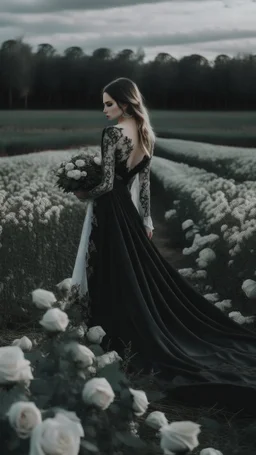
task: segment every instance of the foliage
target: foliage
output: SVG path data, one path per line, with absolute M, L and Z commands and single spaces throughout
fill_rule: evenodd
M 95 49 L 91 55 L 85 54 L 80 47 L 72 46 L 65 50 L 63 55 L 58 54 L 52 45 L 48 43 L 39 44 L 37 52 L 33 52 L 29 45 L 21 40 L 12 39 L 2 43 L 0 54 L 0 88 L 1 105 L 7 107 L 59 108 L 98 108 L 101 103 L 99 94 L 102 88 L 111 80 L 123 75 L 135 80 L 139 85 L 142 92 L 150 107 L 156 109 L 254 109 L 256 104 L 256 91 L 254 82 L 256 74 L 256 60 L 255 55 L 248 54 L 236 56 L 232 58 L 226 55 L 218 55 L 214 62 L 210 62 L 203 55 L 193 54 L 177 59 L 167 53 L 160 52 L 153 61 L 144 62 L 144 52 L 142 48 L 135 52 L 130 49 L 124 49 L 116 53 L 107 48 Z

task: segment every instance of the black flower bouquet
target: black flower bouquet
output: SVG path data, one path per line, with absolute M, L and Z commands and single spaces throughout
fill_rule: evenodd
M 60 188 L 62 188 L 64 192 L 85 191 L 89 191 L 100 183 L 101 179 L 102 172 L 101 163 L 101 156 L 97 153 L 91 153 L 86 151 L 78 155 L 72 156 L 69 161 L 63 161 L 59 166 L 55 172 L 57 179 L 56 185 Z

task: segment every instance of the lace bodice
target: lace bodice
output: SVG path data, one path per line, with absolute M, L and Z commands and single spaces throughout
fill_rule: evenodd
M 115 177 L 122 178 L 130 190 L 133 181 L 137 173 L 139 173 L 139 195 L 141 214 L 145 225 L 153 229 L 153 227 L 150 212 L 150 166 L 152 158 L 145 155 L 143 159 L 133 168 L 129 170 L 127 163 L 133 148 L 132 141 L 129 137 L 125 136 L 121 128 L 113 126 L 109 126 L 103 130 L 101 143 L 102 163 L 102 168 L 103 174 L 101 183 L 87 193 L 87 198 L 97 198 L 113 189 Z

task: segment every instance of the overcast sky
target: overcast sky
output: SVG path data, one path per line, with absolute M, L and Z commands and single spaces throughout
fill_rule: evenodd
M 79 46 L 88 54 L 98 47 L 109 47 L 115 52 L 125 48 L 136 50 L 141 46 L 145 51 L 147 60 L 151 60 L 160 52 L 167 52 L 177 58 L 194 53 L 199 53 L 211 60 L 218 54 L 223 53 L 234 55 L 238 53 L 256 53 L 256 0 L 171 0 L 166 2 L 155 0 L 50 0 L 0 0 L 0 43 L 6 40 L 21 36 L 36 49 L 39 43 L 50 43 L 60 52 L 71 46 Z

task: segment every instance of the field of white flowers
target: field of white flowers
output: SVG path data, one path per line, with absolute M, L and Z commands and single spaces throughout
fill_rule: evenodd
M 190 143 L 183 141 L 160 139 L 158 143 L 165 146 L 166 151 L 172 159 L 154 158 L 152 168 L 153 175 L 161 184 L 165 190 L 166 205 L 170 208 L 166 212 L 165 217 L 170 226 L 170 239 L 178 226 L 184 239 L 184 245 L 183 254 L 188 256 L 194 266 L 180 271 L 191 279 L 197 270 L 196 277 L 206 279 L 209 284 L 208 288 L 218 293 L 218 297 L 208 296 L 214 301 L 224 299 L 224 303 L 220 306 L 243 312 L 249 315 L 255 313 L 256 293 L 256 271 L 255 262 L 256 240 L 256 183 L 255 179 L 256 151 L 239 149 L 235 151 L 230 147 L 221 147 L 205 144 Z M 210 167 L 216 172 L 209 172 Z M 225 172 L 230 176 L 225 178 Z
M 180 271 L 190 279 L 205 282 L 209 300 L 226 311 L 240 323 L 251 322 L 242 316 L 255 314 L 256 294 L 255 252 L 256 248 L 256 187 L 254 162 L 248 151 L 241 152 L 238 159 L 225 149 L 222 156 L 218 147 L 203 145 L 193 149 L 187 142 L 165 141 L 166 150 L 177 150 L 169 160 L 154 156 L 152 166 L 152 175 L 163 188 L 166 208 L 165 217 L 171 237 L 178 234 L 183 243 L 183 254 L 188 260 L 189 267 Z M 35 314 L 33 307 L 36 302 L 32 292 L 39 288 L 55 292 L 57 283 L 71 276 L 82 228 L 86 205 L 70 194 L 65 194 L 55 186 L 54 170 L 59 163 L 78 152 L 74 149 L 67 151 L 54 151 L 0 158 L 0 315 L 2 328 L 7 323 L 26 323 L 27 312 L 22 309 L 31 303 L 31 315 Z M 56 338 L 51 336 L 42 349 L 48 355 L 42 356 L 36 341 L 32 350 L 24 358 L 20 349 L 29 350 L 33 344 L 25 337 L 15 341 L 13 346 L 1 347 L 0 360 L 1 385 L 6 383 L 3 373 L 10 375 L 8 369 L 13 367 L 8 361 L 10 354 L 19 356 L 17 364 L 25 368 L 31 379 L 30 362 L 34 369 L 29 398 L 32 403 L 26 404 L 28 388 L 24 393 L 25 399 L 20 401 L 20 388 L 14 387 L 8 393 L 1 387 L 2 418 L 4 423 L 4 444 L 12 449 L 14 454 L 28 453 L 28 442 L 31 435 L 30 455 L 56 452 L 62 430 L 72 432 L 68 418 L 74 418 L 81 431 L 76 440 L 76 449 L 73 453 L 77 455 L 81 438 L 81 455 L 90 452 L 96 442 L 85 432 L 91 428 L 86 419 L 91 418 L 88 409 L 81 407 L 81 390 L 85 387 L 84 377 L 77 375 L 77 361 L 73 356 L 81 352 L 92 355 L 86 347 L 76 343 L 72 345 L 71 358 L 66 359 L 65 341 L 71 342 L 66 332 L 63 340 L 57 331 Z M 171 410 L 169 420 L 175 426 L 177 420 L 193 420 L 189 425 L 198 432 L 198 423 L 202 424 L 202 434 L 201 447 L 194 453 L 202 455 L 223 455 L 220 451 L 209 447 L 220 447 L 225 455 L 238 454 L 249 455 L 255 447 L 255 422 L 241 422 L 241 427 L 235 427 L 233 421 L 215 421 L 216 409 L 190 411 L 167 402 L 166 410 Z M 146 454 L 169 453 L 173 436 L 168 436 L 168 448 L 162 434 L 160 439 L 149 441 L 151 453 L 142 447 L 137 435 L 138 422 L 131 421 L 136 439 L 126 432 L 124 441 L 130 444 L 135 454 L 137 449 Z M 147 423 L 155 429 L 164 424 L 169 433 L 171 428 L 156 404 L 152 403 L 151 411 L 156 410 Z M 44 453 L 41 446 L 40 431 L 58 425 L 54 445 L 49 437 L 43 441 Z M 33 411 L 36 418 L 24 437 L 21 416 Z M 52 330 L 53 321 L 49 319 L 49 313 L 56 315 L 57 307 L 45 313 L 40 323 L 47 330 Z M 42 377 L 46 370 L 53 381 L 60 381 L 59 369 L 65 375 L 65 386 L 59 382 L 57 387 L 49 387 L 49 380 Z M 139 402 L 146 414 L 148 404 L 147 397 L 143 391 L 139 390 Z M 93 362 L 98 366 L 99 347 L 96 354 L 92 354 Z M 52 360 L 58 367 L 53 375 L 49 365 Z M 65 331 L 68 320 L 66 316 L 66 325 L 57 329 L 60 333 Z M 65 411 L 75 410 L 74 402 L 79 416 Z M 15 371 L 15 379 L 8 377 L 8 381 L 19 382 Z M 94 425 L 99 423 L 92 408 Z M 187 160 L 189 148 L 194 162 Z M 39 448 L 37 453 L 32 447 L 35 442 Z M 105 443 L 106 439 L 100 435 L 99 441 Z M 135 410 L 134 397 L 130 404 Z M 43 408 L 44 423 L 40 413 Z M 47 449 L 50 441 L 52 452 Z M 103 430 L 107 433 L 104 419 Z M 42 307 L 41 296 L 38 308 Z M 34 322 L 38 325 L 38 314 Z M 225 174 L 228 168 L 232 174 Z M 7 419 L 5 413 L 9 407 Z M 243 314 L 237 315 L 236 310 Z
M 163 186 L 168 207 L 165 217 L 170 227 L 170 238 L 172 238 L 174 226 L 179 228 L 178 236 L 183 239 L 183 254 L 187 256 L 189 267 L 180 271 L 189 278 L 206 281 L 210 299 L 214 302 L 225 301 L 222 305 L 232 311 L 241 311 L 244 316 L 253 314 L 256 301 L 255 253 L 256 249 L 256 195 L 255 168 L 252 164 L 256 151 L 238 149 L 234 155 L 232 148 L 201 144 L 190 143 L 183 141 L 158 139 L 157 145 L 163 146 L 161 141 L 174 160 L 153 157 L 152 174 Z M 23 306 L 30 298 L 31 291 L 36 288 L 55 289 L 56 284 L 65 278 L 71 276 L 82 228 L 86 205 L 70 194 L 65 194 L 55 186 L 55 178 L 53 171 L 59 163 L 77 152 L 77 148 L 66 151 L 52 151 L 1 158 L 0 177 L 0 295 L 1 299 L 0 314 L 3 323 L 12 320 L 22 320 L 24 315 Z M 232 178 L 225 178 L 223 174 L 228 164 Z M 193 159 L 195 165 L 191 166 L 186 162 Z M 208 172 L 209 162 L 214 172 Z M 220 168 L 222 176 L 217 172 Z M 218 296 L 210 295 L 218 292 Z
M 74 150 L 69 151 L 53 151 L 17 156 L 9 158 L 1 158 L 0 177 L 0 293 L 1 300 L 0 313 L 2 320 L 14 318 L 18 320 L 23 316 L 22 304 L 29 299 L 32 290 L 39 287 L 52 288 L 65 277 L 71 276 L 81 233 L 81 229 L 86 209 L 85 203 L 79 202 L 77 198 L 71 194 L 65 194 L 55 186 L 55 177 L 52 171 L 62 161 L 74 154 Z
M 210 172 L 215 172 L 218 176 L 243 182 L 244 180 L 255 181 L 256 179 L 256 149 L 252 148 L 248 149 L 239 147 L 225 146 L 204 143 L 192 141 L 187 141 L 176 139 L 170 139 L 158 138 L 157 142 L 158 150 L 161 150 L 160 156 L 173 160 L 177 162 L 181 162 L 197 168 L 202 168 Z

